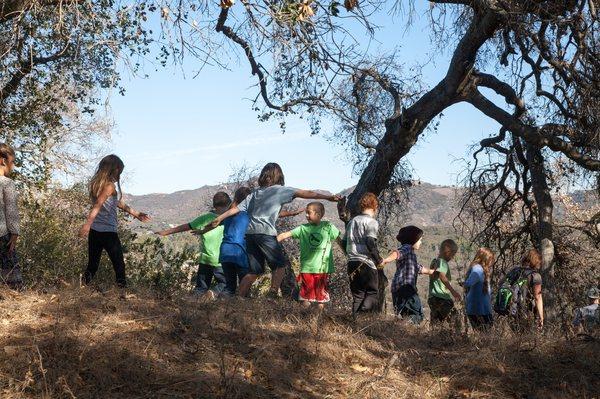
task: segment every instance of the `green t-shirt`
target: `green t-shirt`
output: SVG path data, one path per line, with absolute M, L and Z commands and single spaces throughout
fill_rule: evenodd
M 205 264 L 217 267 L 221 266 L 219 262 L 220 247 L 223 237 L 224 227 L 221 225 L 216 228 L 204 234 L 200 237 L 201 247 L 199 258 L 199 263 Z M 209 212 L 198 217 L 189 223 L 190 228 L 194 230 L 198 230 L 203 228 L 213 221 L 217 216 L 214 212 Z
M 334 270 L 334 266 L 332 250 L 332 241 L 339 237 L 340 232 L 331 222 L 321 221 L 318 226 L 309 223 L 299 226 L 291 231 L 292 237 L 298 239 L 300 243 L 300 253 L 301 273 L 332 273 Z
M 431 274 L 429 284 L 429 297 L 434 296 L 439 298 L 444 299 L 452 300 L 452 296 L 450 292 L 443 283 L 440 278 L 435 278 Z M 433 261 L 432 267 L 437 271 L 445 274 L 449 281 L 452 281 L 450 269 L 448 263 L 443 258 L 438 258 Z

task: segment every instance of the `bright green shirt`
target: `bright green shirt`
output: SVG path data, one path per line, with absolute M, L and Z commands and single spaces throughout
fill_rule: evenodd
M 309 223 L 299 226 L 291 231 L 292 237 L 298 239 L 300 244 L 300 262 L 301 264 L 300 273 L 332 273 L 334 270 L 334 266 L 332 250 L 332 241 L 339 237 L 340 232 L 331 222 L 321 221 L 317 226 Z
M 443 283 L 440 278 L 434 278 L 432 274 L 429 283 L 429 296 L 439 297 L 437 298 L 452 300 L 452 296 L 450 292 Z M 438 267 L 434 269 L 437 271 L 445 274 L 449 281 L 451 281 L 451 272 L 448 264 L 445 260 L 441 258 L 437 258 L 434 262 Z
M 212 265 L 210 266 L 220 267 L 219 258 L 220 248 L 223 237 L 224 227 L 221 225 L 216 228 L 200 236 L 201 248 L 198 261 L 202 264 Z M 202 229 L 215 219 L 217 216 L 213 211 L 198 217 L 189 223 L 190 228 L 194 230 Z

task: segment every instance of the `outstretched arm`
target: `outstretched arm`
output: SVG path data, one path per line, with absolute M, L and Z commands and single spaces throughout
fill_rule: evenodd
M 234 205 L 228 210 L 215 218 L 207 227 L 211 227 L 208 230 L 214 229 L 220 225 L 224 219 L 235 215 L 240 212 L 240 211 L 237 204 L 235 205 Z
M 191 229 L 190 225 L 186 223 L 172 228 L 156 232 L 155 234 L 162 236 L 165 236 L 173 234 L 187 231 L 191 230 Z
M 282 233 L 277 236 L 277 241 L 280 242 L 291 237 L 292 237 L 292 233 L 293 232 L 290 231 Z
M 382 266 L 386 264 L 397 260 L 398 258 L 399 260 L 399 252 L 396 250 L 394 250 L 386 257 L 382 260 L 381 264 Z
M 118 208 L 128 213 L 134 217 L 135 218 L 143 222 L 146 222 L 150 220 L 150 217 L 145 213 L 136 211 L 128 205 L 122 200 L 120 200 L 118 204 Z
M 305 212 L 306 208 L 301 208 L 293 211 L 281 210 L 279 213 L 278 218 L 291 217 L 298 215 L 304 212 Z
M 339 201 L 342 197 L 338 195 L 327 195 L 318 193 L 314 191 L 308 190 L 297 190 L 294 194 L 295 199 L 296 198 L 311 199 L 320 199 L 335 202 Z

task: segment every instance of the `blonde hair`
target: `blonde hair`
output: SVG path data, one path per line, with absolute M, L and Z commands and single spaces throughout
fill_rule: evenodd
M 110 183 L 116 183 L 118 188 L 119 200 L 121 199 L 122 195 L 120 181 L 120 176 L 124 168 L 124 163 L 117 155 L 112 154 L 104 157 L 100 162 L 96 171 L 89 184 L 89 195 L 91 200 L 95 202 L 106 185 Z
M 478 249 L 473 260 L 470 265 L 469 272 L 474 265 L 479 264 L 483 269 L 484 273 L 484 277 L 483 292 L 486 293 L 488 292 L 489 279 L 491 266 L 495 259 L 495 255 L 490 249 L 482 247 Z

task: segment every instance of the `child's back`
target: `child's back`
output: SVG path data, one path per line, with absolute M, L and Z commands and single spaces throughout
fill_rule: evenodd
M 0 195 L 0 209 L 3 209 L 0 213 L 0 237 L 4 236 L 10 233 L 13 234 L 19 234 L 19 215 L 16 200 L 17 193 L 15 184 L 13 180 L 5 176 L 0 176 L 0 188 L 2 195 Z
M 262 234 L 276 236 L 277 232 L 275 225 L 280 211 L 283 205 L 293 201 L 297 189 L 285 186 L 278 185 L 274 185 L 269 187 L 259 188 L 254 191 L 238 206 L 240 210 L 248 212 L 250 220 L 246 234 Z

